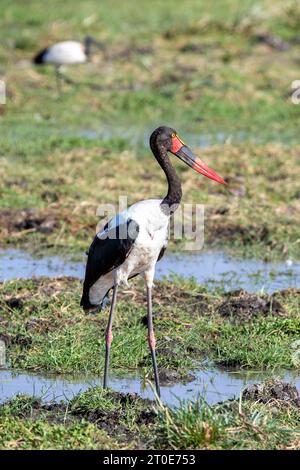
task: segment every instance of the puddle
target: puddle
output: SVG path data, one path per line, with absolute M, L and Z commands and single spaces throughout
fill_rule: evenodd
M 243 288 L 250 292 L 264 291 L 268 293 L 292 287 L 300 289 L 300 263 L 292 263 L 292 261 L 278 263 L 272 262 L 265 262 L 254 259 L 238 259 L 221 252 L 205 252 L 190 254 L 183 253 L 179 254 L 168 253 L 157 265 L 156 272 L 156 279 L 161 279 L 165 276 L 178 275 L 187 278 L 194 277 L 200 284 L 206 284 L 211 288 L 220 286 L 228 290 Z M 0 281 L 18 278 L 30 278 L 34 276 L 47 276 L 51 277 L 62 276 L 73 276 L 82 279 L 84 275 L 85 263 L 84 256 L 81 262 L 74 262 L 58 256 L 46 256 L 38 259 L 25 251 L 12 250 L 0 250 Z
M 135 128 L 113 129 L 110 127 L 102 127 L 101 130 L 83 129 L 75 132 L 75 136 L 93 140 L 108 140 L 116 138 L 128 140 L 133 145 L 142 145 L 146 148 L 149 148 L 149 138 L 153 129 L 150 129 L 146 131 L 142 130 L 140 131 Z M 213 133 L 200 133 L 182 132 L 186 141 L 192 146 L 199 148 L 207 148 L 213 145 L 231 143 L 237 144 L 247 140 L 248 136 L 246 132 L 241 131 L 234 133 L 219 132 Z M 64 135 L 74 135 L 73 131 L 68 133 L 64 133 Z
M 300 288 L 300 263 L 293 263 L 290 259 L 286 262 L 266 262 L 256 259 L 238 259 L 221 252 L 214 251 L 195 254 L 169 254 L 157 264 L 156 272 L 158 278 L 172 274 L 172 273 L 187 278 L 194 277 L 200 284 L 206 284 L 211 288 L 219 286 L 223 287 L 226 291 L 242 288 L 250 292 L 255 292 L 262 291 L 270 294 L 275 291 L 292 287 L 296 288 Z
M 280 142 L 289 144 L 298 142 L 298 133 L 291 131 L 284 134 L 272 131 L 266 132 L 260 134 L 246 130 L 240 130 L 232 132 L 224 129 L 216 132 L 202 131 L 200 132 L 188 130 L 181 128 L 180 133 L 186 142 L 191 146 L 204 149 L 216 145 L 232 144 L 237 145 L 245 142 L 255 144 L 263 144 L 269 142 Z M 95 129 L 89 128 L 64 130 L 62 135 L 80 137 L 93 140 L 100 140 L 123 139 L 129 142 L 133 145 L 143 146 L 148 149 L 149 147 L 149 138 L 156 124 L 148 128 L 138 128 L 134 126 L 119 127 L 102 125 L 100 129 Z
M 168 254 L 157 265 L 156 278 L 160 279 L 165 276 L 174 274 L 183 276 L 188 278 L 193 276 L 196 280 L 211 287 L 222 286 L 228 290 L 232 289 L 243 288 L 249 291 L 256 291 L 263 290 L 270 293 L 276 290 L 291 287 L 300 287 L 300 263 L 266 263 L 262 261 L 251 259 L 242 260 L 231 257 L 221 252 L 206 252 L 190 254 Z M 186 384 L 179 383 L 168 386 L 162 386 L 162 401 L 171 406 L 176 406 L 178 399 L 195 399 L 198 395 L 205 396 L 208 403 L 212 404 L 239 396 L 240 392 L 246 385 L 277 376 L 285 380 L 294 382 L 300 392 L 300 376 L 295 375 L 291 372 L 243 371 L 232 371 L 210 367 L 197 372 L 193 381 Z M 102 381 L 101 377 L 77 377 L 42 375 L 6 370 L 0 370 L 0 403 L 20 393 L 38 396 L 42 396 L 45 401 L 58 400 L 67 400 L 92 386 L 101 385 Z M 56 256 L 51 256 L 36 258 L 28 253 L 18 250 L 0 250 L 0 280 L 9 280 L 17 277 L 28 278 L 35 276 L 64 276 L 68 275 L 80 278 L 84 275 L 84 257 L 81 262 L 75 262 Z M 111 378 L 110 385 L 114 390 L 125 392 L 135 392 L 144 398 L 153 398 L 153 392 L 149 385 L 145 386 L 138 375 L 120 378 L 115 376 Z
M 57 256 L 52 256 L 36 257 L 24 251 L 18 250 L 10 249 L 8 250 L 0 250 L 0 281 L 10 280 L 17 278 L 27 278 L 43 276 L 53 277 L 60 276 L 71 276 L 83 278 L 84 274 L 84 257 L 82 262 L 73 262 L 65 258 Z
M 195 380 L 186 384 L 179 383 L 169 386 L 161 386 L 161 396 L 162 402 L 170 406 L 178 406 L 180 400 L 194 400 L 199 396 L 203 396 L 210 405 L 222 401 L 239 397 L 241 391 L 246 385 L 259 382 L 275 376 L 288 382 L 294 382 L 300 392 L 300 376 L 296 377 L 292 372 L 281 372 L 277 373 L 267 372 L 218 370 L 213 368 L 199 371 L 195 374 Z M 0 404 L 18 394 L 26 394 L 31 396 L 42 397 L 43 402 L 56 401 L 66 401 L 71 399 L 77 394 L 84 391 L 93 386 L 102 386 L 102 377 L 85 378 L 81 377 L 41 375 L 7 370 L 0 370 Z M 127 378 L 112 377 L 109 384 L 111 388 L 117 391 L 127 393 L 136 393 L 143 398 L 155 399 L 150 385 L 145 385 L 138 376 L 125 377 Z

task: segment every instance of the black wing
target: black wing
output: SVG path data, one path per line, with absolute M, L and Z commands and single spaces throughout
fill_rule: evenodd
M 37 54 L 33 59 L 33 63 L 37 65 L 43 64 L 44 60 L 44 57 L 47 52 L 48 52 L 48 48 L 46 48 L 37 53 Z
M 167 245 L 163 246 L 160 252 L 158 257 L 157 262 L 161 260 L 162 256 L 163 257 L 167 247 Z
M 80 304 L 85 309 L 93 307 L 89 301 L 89 291 L 92 286 L 98 279 L 123 263 L 129 254 L 133 246 L 135 240 L 139 232 L 139 226 L 134 220 L 130 219 L 125 223 L 121 224 L 115 228 L 109 230 L 106 225 L 103 232 L 103 237 L 99 238 L 97 235 L 93 241 L 88 252 L 88 256 L 83 287 L 83 293 Z

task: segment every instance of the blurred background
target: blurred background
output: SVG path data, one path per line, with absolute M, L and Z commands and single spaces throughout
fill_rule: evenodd
M 204 203 L 206 208 L 205 231 L 205 248 L 220 247 L 251 256 L 292 259 L 299 256 L 300 174 L 298 132 L 300 107 L 292 100 L 293 82 L 300 78 L 300 2 L 220 0 L 216 3 L 200 0 L 153 0 L 51 1 L 46 5 L 37 0 L 15 1 L 1 0 L 0 79 L 6 83 L 6 104 L 0 105 L 0 179 L 0 244 L 21 245 L 36 251 L 80 252 L 86 248 L 97 224 L 96 209 L 101 202 L 117 202 L 119 194 L 128 195 L 130 204 L 139 199 L 164 196 L 165 179 L 148 149 L 148 139 L 152 130 L 162 123 L 174 127 L 186 143 L 198 150 L 200 156 L 230 183 L 227 191 L 176 164 L 183 182 L 184 202 Z M 35 66 L 31 61 L 39 51 L 60 41 L 71 40 L 83 41 L 88 34 L 101 43 L 102 49 L 95 48 L 88 63 L 65 67 L 63 73 L 76 84 L 62 83 L 61 93 L 57 91 L 54 66 Z

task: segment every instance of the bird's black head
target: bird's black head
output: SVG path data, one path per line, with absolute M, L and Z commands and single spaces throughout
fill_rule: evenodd
M 150 137 L 150 146 L 152 150 L 158 149 L 166 152 L 167 151 L 171 151 L 172 145 L 172 138 L 176 135 L 177 135 L 176 131 L 172 128 L 165 126 L 161 126 L 156 129 L 153 132 Z
M 101 50 L 104 50 L 104 46 L 103 43 L 97 40 L 91 36 L 86 36 L 84 39 L 84 43 L 85 53 L 89 58 L 91 54 L 93 46 Z
M 196 156 L 180 138 L 174 129 L 166 126 L 161 126 L 154 130 L 150 137 L 150 145 L 151 149 L 158 160 L 162 158 L 163 162 L 166 158 L 167 152 L 170 152 L 196 171 L 201 174 L 222 184 L 225 184 L 225 181 L 203 162 L 200 158 Z

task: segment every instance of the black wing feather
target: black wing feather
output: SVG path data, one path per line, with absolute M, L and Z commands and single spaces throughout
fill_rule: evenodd
M 44 63 L 44 59 L 45 55 L 48 51 L 48 48 L 45 48 L 36 54 L 36 55 L 33 59 L 33 63 L 37 65 L 43 64 Z
M 130 218 L 126 223 L 122 224 L 115 228 L 109 231 L 105 225 L 106 237 L 104 238 L 95 237 L 89 249 L 84 282 L 83 287 L 83 292 L 80 305 L 85 309 L 93 307 L 89 300 L 89 291 L 92 286 L 99 278 L 121 265 L 125 260 L 129 254 L 132 248 L 139 231 L 139 227 L 137 223 Z M 110 238 L 112 230 L 114 231 L 114 237 Z
M 163 257 L 167 247 L 167 245 L 163 246 L 160 252 L 158 257 L 157 262 L 161 260 L 162 256 Z

